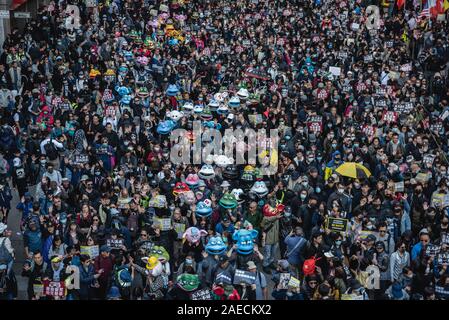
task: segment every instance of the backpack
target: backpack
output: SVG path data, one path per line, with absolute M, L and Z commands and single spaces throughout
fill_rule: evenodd
M 8 265 L 13 259 L 13 258 L 10 252 L 7 250 L 6 245 L 6 238 L 3 238 L 3 240 L 0 246 L 0 265 Z
M 311 275 L 315 273 L 316 265 L 316 261 L 320 260 L 322 258 L 318 258 L 318 260 L 315 256 L 311 258 L 304 261 L 303 267 L 303 271 L 304 275 Z
M 51 138 L 44 146 L 45 151 L 48 158 L 52 161 L 56 160 L 58 156 L 58 152 L 54 144 L 53 145 Z
M 6 151 L 10 150 L 14 146 L 14 142 L 15 142 L 13 131 L 8 128 L 2 127 L 0 129 L 0 146 Z

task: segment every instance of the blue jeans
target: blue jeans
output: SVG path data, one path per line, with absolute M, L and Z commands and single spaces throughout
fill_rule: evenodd
M 265 244 L 264 248 L 264 252 L 263 267 L 267 267 L 268 266 L 273 262 L 274 262 L 275 258 L 274 256 L 277 251 L 279 251 L 279 244 L 277 243 L 273 244 Z

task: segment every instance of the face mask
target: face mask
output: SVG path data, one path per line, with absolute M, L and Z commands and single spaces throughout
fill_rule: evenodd
M 304 181 L 306 182 L 302 182 L 302 185 L 306 187 L 308 186 L 308 182 Z
M 338 191 L 338 193 L 342 194 L 344 191 L 344 189 L 340 188 L 336 191 Z
M 360 188 L 360 184 L 359 183 L 355 183 L 353 184 L 356 189 Z
M 336 240 L 338 241 L 335 241 L 336 246 L 340 246 L 342 242 L 341 240 Z
M 317 192 L 315 193 L 320 193 L 321 191 L 322 190 L 318 187 L 317 186 L 315 190 Z
M 308 195 L 301 194 L 300 196 L 301 200 L 305 200 L 307 196 Z
M 332 149 L 333 147 L 335 149 L 337 146 L 338 145 L 333 143 L 332 145 Z
M 320 162 L 322 159 L 322 157 L 317 157 L 316 159 Z
M 354 148 L 358 148 L 359 146 L 359 144 L 353 144 Z

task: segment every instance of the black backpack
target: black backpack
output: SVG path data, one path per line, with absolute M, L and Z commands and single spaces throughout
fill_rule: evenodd
M 45 151 L 48 158 L 52 161 L 56 160 L 58 156 L 58 152 L 55 146 L 52 141 L 52 139 L 50 139 L 44 146 Z

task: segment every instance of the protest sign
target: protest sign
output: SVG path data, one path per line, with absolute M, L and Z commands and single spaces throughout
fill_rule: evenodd
M 421 173 L 423 172 L 416 174 L 415 180 L 421 183 L 427 183 L 429 181 L 430 177 L 428 173 Z
M 449 233 L 445 232 L 443 233 L 441 233 L 441 244 L 445 244 L 449 245 Z
M 75 155 L 74 158 L 74 163 L 77 164 L 85 164 L 89 162 L 89 156 L 85 154 L 78 154 L 80 155 Z
M 333 74 L 335 76 L 340 76 L 341 72 L 341 68 L 337 67 L 331 66 L 329 68 L 329 72 Z
M 326 228 L 333 231 L 346 233 L 347 231 L 348 225 L 348 221 L 347 219 L 337 218 L 328 217 L 327 220 Z
M 373 61 L 374 59 L 372 54 L 367 54 L 369 55 L 364 56 L 364 63 L 369 63 Z
M 251 272 L 242 270 L 240 269 L 236 269 L 234 277 L 234 284 L 239 284 L 243 283 L 248 284 L 250 285 L 255 283 L 256 279 L 256 273 Z
M 112 105 L 110 105 L 105 107 L 105 115 L 108 116 L 112 117 L 116 115 L 116 107 Z
M 386 93 L 386 88 L 382 87 L 378 87 L 377 89 L 376 87 L 376 94 L 379 95 L 385 95 Z
M 95 246 L 81 246 L 80 249 L 80 254 L 88 254 L 91 259 L 95 259 L 99 254 L 99 246 L 97 245 L 93 245 Z
M 426 247 L 425 253 L 426 257 L 429 257 L 438 255 L 440 253 L 441 247 L 436 245 L 430 244 L 429 243 Z
M 368 125 L 364 125 L 362 128 L 362 132 L 368 137 L 373 137 L 376 131 L 376 128 L 374 126 Z
M 291 274 L 289 273 L 280 273 L 280 276 L 279 285 L 281 289 L 288 289 L 289 284 L 291 276 Z
M 33 291 L 35 295 L 39 296 L 43 296 L 44 294 L 44 285 L 42 284 L 33 284 Z
M 358 236 L 358 240 L 363 241 L 367 239 L 368 235 L 373 235 L 377 238 L 376 239 L 379 237 L 379 233 L 374 231 L 367 230 L 364 230 L 360 231 Z
M 431 200 L 431 206 L 437 208 L 442 207 L 444 201 L 445 195 L 446 194 L 439 193 L 435 193 L 437 194 L 433 194 Z
M 227 272 L 221 272 L 216 276 L 215 283 L 226 283 L 230 284 L 232 283 L 232 279 L 231 278 Z
M 410 114 L 413 109 L 414 109 L 413 104 L 412 102 L 403 102 L 405 103 L 400 103 L 393 105 L 393 110 L 398 113 L 401 113 Z
M 154 221 L 155 223 L 160 225 L 161 229 L 161 231 L 166 231 L 171 229 L 171 219 L 169 218 L 155 218 Z
M 404 192 L 404 181 L 402 181 L 394 183 L 394 188 L 395 192 Z
M 412 63 L 409 63 L 401 65 L 400 70 L 400 71 L 409 72 L 412 70 Z
M 312 116 L 308 118 L 307 122 L 307 126 L 310 133 L 315 133 L 322 132 L 323 127 L 322 120 L 322 116 Z
M 342 294 L 341 296 L 341 300 L 345 300 L 360 301 L 364 300 L 363 295 L 353 294 Z
M 376 99 L 375 105 L 378 107 L 386 107 L 387 105 L 387 101 L 384 99 L 378 99 L 377 101 Z
M 268 75 L 265 71 L 250 67 L 251 68 L 247 68 L 245 72 L 246 76 L 253 78 L 254 78 L 265 81 L 269 80 L 269 76 Z
M 321 100 L 325 100 L 329 96 L 329 92 L 325 89 L 318 89 L 317 92 L 317 98 Z
M 156 196 L 151 199 L 150 200 L 148 204 L 150 206 L 148 207 L 163 208 L 166 206 L 167 201 L 165 195 L 156 195 Z
M 124 245 L 124 239 L 107 239 L 107 245 L 111 248 L 119 248 Z
M 449 252 L 439 253 L 436 260 L 438 265 L 449 264 Z
M 43 289 L 44 295 L 48 296 L 57 297 L 64 297 L 65 295 L 65 285 L 63 281 L 57 281 L 59 282 L 53 281 L 43 281 Z
M 289 280 L 288 286 L 292 288 L 299 288 L 300 286 L 300 280 L 299 280 L 296 278 L 292 276 L 291 276 Z
M 212 298 L 211 293 L 209 289 L 201 289 L 191 294 L 191 299 L 194 300 L 212 300 Z
M 186 227 L 186 225 L 181 223 L 174 223 L 174 229 L 177 233 L 178 236 L 177 237 L 178 239 L 182 239 L 182 235 L 184 234 Z
M 436 157 L 436 155 L 430 154 L 425 154 L 423 157 L 423 163 L 433 165 L 434 161 Z
M 398 113 L 393 111 L 386 111 L 386 109 L 383 113 L 382 120 L 385 122 L 390 123 L 394 123 L 396 122 L 398 117 Z
M 356 23 L 352 23 L 351 25 L 351 29 L 354 31 L 358 31 L 360 28 L 360 24 Z

